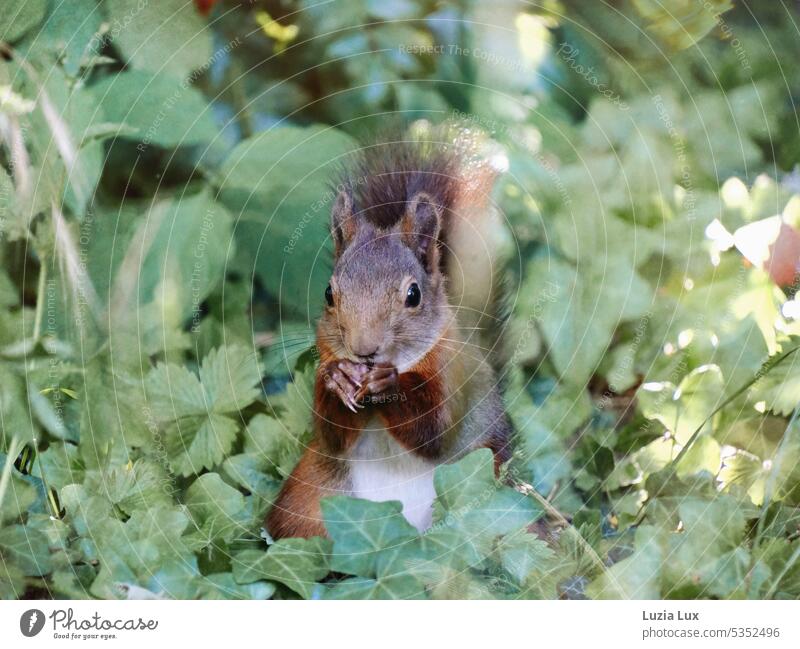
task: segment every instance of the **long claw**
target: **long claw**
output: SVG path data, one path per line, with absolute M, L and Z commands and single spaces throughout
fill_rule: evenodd
M 365 366 L 355 365 L 347 361 L 342 361 L 337 364 L 338 369 L 342 371 L 349 379 L 359 387 L 362 387 L 361 379 L 366 373 Z

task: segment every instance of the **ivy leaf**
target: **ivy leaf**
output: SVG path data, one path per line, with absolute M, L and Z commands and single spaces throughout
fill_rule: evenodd
M 437 467 L 435 471 L 434 482 L 437 498 L 434 504 L 434 525 L 459 531 L 467 542 L 473 556 L 486 557 L 490 551 L 493 540 L 498 536 L 514 532 L 536 521 L 542 514 L 541 508 L 529 497 L 509 487 L 497 484 L 494 477 L 494 456 L 488 448 L 474 451 L 458 462 Z
M 418 592 L 444 593 L 461 587 L 459 576 L 469 573 L 469 567 L 480 563 L 484 558 L 476 554 L 472 542 L 460 531 L 439 526 L 432 528 L 418 538 L 408 542 L 395 545 L 382 551 L 378 557 L 376 570 L 379 583 L 393 577 L 410 577 L 416 580 Z
M 265 579 L 280 582 L 306 599 L 311 599 L 317 582 L 329 573 L 328 558 L 331 542 L 318 536 L 310 539 L 282 539 L 271 545 L 266 553 L 255 550 L 245 550 L 233 557 L 233 574 L 237 583 L 246 584 Z
M 417 580 L 409 575 L 393 575 L 376 579 L 358 577 L 344 580 L 325 589 L 323 598 L 332 600 L 341 599 L 345 600 L 362 599 L 394 600 L 403 599 L 425 599 L 425 591 L 421 589 Z
M 368 577 L 376 575 L 379 556 L 382 551 L 411 542 L 418 537 L 417 530 L 402 516 L 402 504 L 398 501 L 376 502 L 343 496 L 334 496 L 322 499 L 321 508 L 327 531 L 334 543 L 330 566 L 331 570 L 359 576 Z
M 205 576 L 199 586 L 198 598 L 219 600 L 223 599 L 246 600 L 263 600 L 270 599 L 275 592 L 276 588 L 274 584 L 263 581 L 259 581 L 249 584 L 237 584 L 232 573 L 218 573 Z
M 480 449 L 468 455 L 458 462 L 437 467 L 434 476 L 434 485 L 437 495 L 434 507 L 434 521 L 441 521 L 447 513 L 454 515 L 469 511 L 489 499 L 496 490 L 493 455 L 489 449 Z

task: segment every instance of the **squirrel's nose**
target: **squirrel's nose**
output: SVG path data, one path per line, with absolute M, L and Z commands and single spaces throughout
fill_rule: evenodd
M 378 353 L 379 346 L 375 345 L 370 345 L 369 341 L 360 340 L 352 341 L 351 350 L 354 355 L 365 361 L 372 359 Z
M 362 360 L 367 361 L 372 360 L 378 352 L 378 347 L 375 347 L 371 352 L 365 353 L 361 350 L 353 350 L 354 354 Z

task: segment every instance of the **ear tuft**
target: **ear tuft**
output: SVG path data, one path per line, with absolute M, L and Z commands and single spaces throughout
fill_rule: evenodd
M 442 209 L 433 199 L 430 195 L 424 192 L 419 192 L 408 202 L 401 226 L 403 237 L 406 243 L 415 253 L 429 272 L 438 265 L 438 239 L 441 227 Z
M 349 191 L 345 189 L 339 193 L 333 203 L 331 215 L 331 232 L 335 248 L 335 255 L 337 259 L 352 240 L 356 231 L 356 225 L 353 213 L 353 202 L 352 197 Z

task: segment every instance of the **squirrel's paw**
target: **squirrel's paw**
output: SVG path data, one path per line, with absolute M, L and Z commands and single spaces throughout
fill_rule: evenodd
M 345 406 L 354 412 L 363 407 L 356 395 L 363 384 L 363 378 L 369 373 L 366 365 L 354 363 L 348 360 L 332 361 L 327 368 L 325 379 L 325 385 L 328 390 L 336 394 Z
M 360 401 L 367 395 L 378 395 L 394 390 L 398 383 L 398 372 L 395 366 L 375 366 L 368 371 L 361 380 L 361 386 L 356 395 L 356 400 Z

